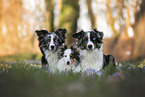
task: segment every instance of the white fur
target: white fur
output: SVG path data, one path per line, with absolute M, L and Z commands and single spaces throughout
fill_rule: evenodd
M 60 73 L 65 71 L 66 69 L 68 71 L 73 70 L 74 66 L 73 64 L 67 65 L 65 61 L 64 56 L 63 58 L 59 60 L 56 66 L 58 72 Z
M 50 72 L 53 73 L 57 72 L 56 71 L 56 64 L 58 61 L 58 51 L 53 51 L 47 50 L 43 48 L 44 54 L 45 52 L 45 57 L 47 60 L 49 67 L 48 67 Z
M 81 65 L 77 63 L 75 63 L 75 66 L 73 70 L 74 73 L 79 73 L 81 70 Z
M 102 50 L 103 46 L 100 46 L 102 47 L 98 50 L 99 49 L 89 50 L 80 50 L 81 65 L 82 72 L 83 71 L 85 71 L 90 68 L 92 69 L 96 69 L 94 70 L 97 71 L 101 69 L 102 69 L 103 63 L 103 54 Z

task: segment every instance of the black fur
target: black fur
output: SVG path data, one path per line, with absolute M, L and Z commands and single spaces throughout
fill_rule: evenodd
M 103 68 L 104 70 L 106 66 L 110 65 L 117 66 L 115 64 L 115 60 L 113 56 L 111 55 L 103 55 L 104 61 Z
M 75 43 L 71 46 L 72 54 L 72 58 L 73 58 L 78 62 L 80 63 L 80 54 L 78 49 L 78 45 L 79 44 Z

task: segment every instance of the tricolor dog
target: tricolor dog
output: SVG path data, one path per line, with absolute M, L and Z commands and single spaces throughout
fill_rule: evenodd
M 96 71 L 98 71 L 105 67 L 106 66 L 110 64 L 115 64 L 115 61 L 113 56 L 111 55 L 104 55 L 102 51 L 103 47 L 102 42 L 103 44 L 103 32 L 98 31 L 95 29 L 92 31 L 86 31 L 86 32 L 82 30 L 80 32 L 73 34 L 73 36 L 71 37 L 78 39 L 78 46 L 80 49 L 80 64 L 82 72 L 85 71 L 89 70 L 87 69 L 92 69 Z
M 56 66 L 58 72 L 61 73 L 67 71 L 78 72 L 81 70 L 79 68 L 79 71 L 78 71 L 76 67 L 79 65 L 79 53 L 77 52 L 71 47 L 71 49 L 67 49 L 67 46 L 64 46 L 64 48 L 61 48 L 59 54 L 59 58 L 58 62 Z
M 59 47 L 63 46 L 65 43 L 65 33 L 68 32 L 64 29 L 59 29 L 55 31 L 50 33 L 46 30 L 36 30 L 37 36 L 38 36 L 39 44 L 39 45 L 41 52 L 43 55 L 41 59 L 42 66 L 47 66 L 50 72 L 52 72 L 52 73 L 56 71 L 55 65 L 58 61 L 58 55 Z

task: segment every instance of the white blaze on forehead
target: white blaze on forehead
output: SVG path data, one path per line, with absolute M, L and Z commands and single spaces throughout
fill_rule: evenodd
M 67 63 L 69 61 L 71 63 L 70 55 L 71 53 L 71 49 L 68 49 L 64 51 L 64 53 L 65 63 Z M 66 58 L 65 56 L 66 54 Z
M 70 55 L 71 53 L 71 49 L 66 49 L 68 50 L 65 50 L 64 54 L 66 55 Z
M 51 50 L 51 46 L 55 46 L 54 41 L 54 35 L 52 34 L 47 37 L 51 37 L 51 38 L 49 46 L 49 50 Z
M 50 45 L 54 45 L 54 41 L 53 38 L 54 40 L 54 35 L 50 35 L 51 37 Z
M 89 32 L 87 33 L 88 37 L 88 41 L 90 41 L 90 33 Z
M 92 49 L 94 49 L 94 43 L 91 41 L 90 36 L 91 35 L 90 32 L 87 33 L 88 39 L 87 47 L 89 50 L 88 45 L 92 45 Z

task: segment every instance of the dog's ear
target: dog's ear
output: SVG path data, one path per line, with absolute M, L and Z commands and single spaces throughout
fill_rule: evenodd
M 72 58 L 76 59 L 79 63 L 80 61 L 80 56 L 79 52 L 77 48 L 78 48 L 78 44 L 76 43 L 74 43 L 71 47 L 72 54 Z
M 103 36 L 104 36 L 103 32 L 97 31 L 99 30 L 94 29 L 94 31 L 96 34 L 97 39 L 99 43 L 103 43 Z
M 78 49 L 78 43 L 77 42 L 72 45 L 71 44 L 71 48 L 70 46 L 71 50 L 74 50 Z
M 59 48 L 60 52 L 64 52 L 67 48 L 67 46 L 65 44 L 64 46 L 60 46 Z
M 68 49 L 67 48 L 66 44 L 64 47 L 64 50 Z
M 36 32 L 38 37 L 42 37 L 48 34 L 48 31 L 46 30 L 37 30 L 34 32 Z
M 55 31 L 55 33 L 59 35 L 65 35 L 67 32 L 68 31 L 64 28 L 60 28 Z
M 60 42 L 63 43 L 65 43 L 65 37 L 66 39 L 65 35 L 67 32 L 67 30 L 63 28 L 60 28 L 55 31 L 56 35 L 60 38 Z
M 73 38 L 81 39 L 79 38 L 83 37 L 84 31 L 82 29 L 81 31 L 72 35 Z
M 62 46 L 59 48 L 58 57 L 60 60 L 63 56 L 64 52 L 67 48 L 67 46 L 65 45 L 63 46 Z

